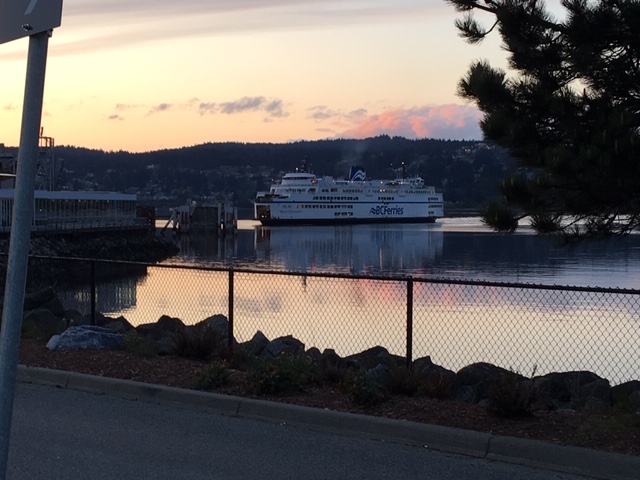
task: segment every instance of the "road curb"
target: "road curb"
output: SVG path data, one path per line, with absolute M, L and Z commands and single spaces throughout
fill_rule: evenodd
M 19 365 L 17 372 L 17 382 L 52 386 L 99 394 L 123 397 L 148 402 L 177 404 L 214 412 L 225 415 L 299 426 L 350 435 L 422 447 L 443 452 L 467 455 L 476 457 L 610 480 L 630 480 L 636 478 L 640 469 L 640 457 L 569 446 L 557 445 L 541 441 L 502 436 L 435 425 L 363 415 L 247 398 L 163 386 L 64 371 Z

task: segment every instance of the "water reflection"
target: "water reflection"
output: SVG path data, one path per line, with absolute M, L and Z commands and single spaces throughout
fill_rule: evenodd
M 434 362 L 454 370 L 475 362 L 488 362 L 529 375 L 536 366 L 539 375 L 554 371 L 590 370 L 616 383 L 631 379 L 640 371 L 640 358 L 635 353 L 640 347 L 640 297 L 627 295 L 439 283 L 424 283 L 414 280 L 413 301 L 413 358 L 429 355 Z M 238 341 L 247 341 L 260 329 L 269 339 L 292 334 L 308 347 L 329 348 L 344 356 L 379 345 L 402 357 L 407 354 L 407 281 L 376 279 L 323 278 L 307 274 L 285 275 L 234 272 L 234 335 Z M 135 292 L 135 303 L 117 312 L 135 325 L 156 322 L 163 314 L 179 318 L 187 324 L 194 324 L 212 315 L 229 313 L 228 273 L 223 271 L 186 270 L 167 267 L 150 267 L 147 277 L 139 280 Z
M 95 292 L 95 303 L 96 311 L 106 315 L 130 310 L 137 306 L 137 296 L 138 288 L 143 286 L 147 276 L 146 268 L 144 273 L 129 273 L 125 276 L 117 277 L 112 277 L 108 280 L 101 280 L 96 283 Z M 92 291 L 90 285 L 84 285 L 80 287 L 69 287 L 61 289 L 58 294 L 66 310 L 73 310 L 85 315 L 91 312 Z
M 218 238 L 214 236 L 179 238 L 180 254 L 168 262 L 275 271 L 341 273 L 462 279 L 557 285 L 640 288 L 640 234 L 604 242 L 587 242 L 571 247 L 563 246 L 556 240 L 527 233 L 509 235 L 490 232 L 476 219 L 446 219 L 433 225 L 371 225 L 311 227 L 263 227 L 254 222 L 245 221 L 235 235 Z
M 259 329 L 270 338 L 292 334 L 309 346 L 334 349 L 343 356 L 380 344 L 397 355 L 406 355 L 407 283 L 380 279 L 321 279 L 308 274 L 314 272 L 366 274 L 457 279 L 476 279 L 501 282 L 636 288 L 640 285 L 640 235 L 605 243 L 582 244 L 573 248 L 562 247 L 552 240 L 527 234 L 501 235 L 487 232 L 476 224 L 467 229 L 459 220 L 432 225 L 357 226 L 325 227 L 262 227 L 252 223 L 226 238 L 187 236 L 177 239 L 181 254 L 168 263 L 297 272 L 301 275 L 246 274 L 236 271 L 234 278 L 234 321 L 237 340 L 246 341 Z M 640 369 L 640 359 L 635 353 L 640 347 L 640 296 L 415 282 L 413 311 L 414 329 L 413 358 L 429 354 L 435 362 L 455 370 L 470 363 L 484 361 L 529 374 L 536 365 L 539 373 L 560 370 L 590 370 L 617 382 L 633 378 Z M 157 321 L 163 314 L 179 318 L 189 325 L 215 314 L 229 315 L 228 272 L 177 269 L 166 266 L 149 268 L 148 274 L 98 286 L 98 311 L 123 316 L 135 325 Z M 70 301 L 78 306 L 89 299 L 86 293 L 76 292 Z
M 273 228 L 259 227 L 254 230 L 255 249 L 257 262 L 275 265 L 278 270 L 301 272 L 322 272 L 364 274 L 389 274 L 393 272 L 403 273 L 415 270 L 419 266 L 427 267 L 437 257 L 442 255 L 443 245 L 443 235 L 439 228 L 431 228 L 412 225 L 391 225 L 369 226 L 359 225 L 357 226 L 324 226 L 311 229 L 295 227 Z

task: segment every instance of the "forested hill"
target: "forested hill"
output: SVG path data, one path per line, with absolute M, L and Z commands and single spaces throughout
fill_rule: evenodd
M 67 146 L 56 146 L 56 158 L 64 162 L 59 187 L 134 192 L 147 201 L 169 201 L 181 203 L 188 199 L 210 201 L 214 198 L 231 197 L 239 207 L 249 206 L 257 190 L 267 190 L 270 183 L 285 173 L 299 167 L 305 158 L 312 172 L 318 175 L 348 176 L 349 166 L 362 165 L 370 178 L 393 178 L 401 173 L 403 164 L 407 175 L 419 175 L 444 194 L 446 202 L 470 206 L 482 204 L 490 197 L 497 195 L 497 185 L 505 173 L 514 169 L 515 162 L 502 150 L 489 147 L 478 141 L 413 140 L 397 137 L 382 136 L 363 140 L 339 139 L 335 140 L 305 141 L 281 144 L 257 143 L 210 143 L 184 148 L 138 153 L 120 151 L 112 152 Z

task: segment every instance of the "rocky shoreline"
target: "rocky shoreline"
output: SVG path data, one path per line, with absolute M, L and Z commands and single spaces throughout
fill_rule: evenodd
M 66 311 L 51 288 L 26 297 L 22 336 L 47 341 L 49 350 L 126 349 L 134 342 L 153 355 L 191 355 L 206 359 L 212 356 L 229 359 L 233 356 L 241 356 L 244 360 L 268 362 L 280 359 L 303 359 L 334 373 L 344 375 L 346 371 L 362 373 L 360 388 L 368 394 L 383 394 L 401 379 L 419 386 L 423 393 L 434 398 L 496 407 L 496 403 L 503 415 L 508 416 L 534 411 L 574 412 L 586 407 L 625 404 L 640 414 L 640 381 L 633 380 L 612 387 L 608 380 L 588 371 L 559 372 L 527 377 L 488 363 L 474 363 L 455 372 L 432 362 L 429 356 L 414 360 L 407 369 L 405 358 L 390 354 L 385 348 L 377 346 L 356 354 L 342 357 L 330 349 L 321 351 L 314 347 L 307 349 L 303 343 L 290 335 L 269 340 L 259 330 L 250 341 L 239 343 L 233 338 L 229 342 L 229 321 L 221 314 L 204 319 L 196 325 L 185 325 L 180 319 L 163 316 L 155 323 L 133 326 L 123 317 L 113 318 L 97 315 L 96 325 L 90 325 L 91 318 L 74 311 Z

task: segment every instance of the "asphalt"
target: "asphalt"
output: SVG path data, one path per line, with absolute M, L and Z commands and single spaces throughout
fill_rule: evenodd
M 373 439 L 432 449 L 438 451 L 586 476 L 599 479 L 626 480 L 640 478 L 640 457 L 569 446 L 558 445 L 540 441 L 510 437 L 401 420 L 395 420 L 356 414 L 291 405 L 275 402 L 196 391 L 49 369 L 30 367 L 19 365 L 17 375 L 18 382 L 45 385 L 160 404 L 170 404 L 207 411 L 223 415 L 305 427 L 350 436 Z

